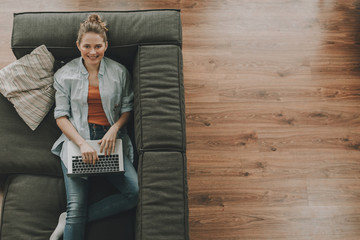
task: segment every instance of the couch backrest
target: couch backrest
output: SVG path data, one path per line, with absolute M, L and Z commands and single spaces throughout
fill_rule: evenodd
M 108 37 L 109 47 L 106 53 L 108 57 L 112 58 L 122 63 L 131 71 L 134 58 L 139 45 L 155 45 L 172 44 L 181 46 L 182 36 L 180 15 L 178 10 L 146 10 L 142 11 L 127 11 L 123 12 L 115 11 L 96 11 L 107 24 L 109 31 Z M 80 23 L 84 21 L 92 12 L 37 12 L 15 13 L 14 16 L 11 46 L 17 59 L 27 54 L 44 43 L 57 60 L 68 60 L 80 56 L 79 52 L 75 44 Z

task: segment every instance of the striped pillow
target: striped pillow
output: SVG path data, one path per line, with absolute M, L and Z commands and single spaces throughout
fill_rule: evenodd
M 43 45 L 33 50 L 30 54 L 29 54 L 17 60 L 4 68 L 0 70 L 0 91 L 14 106 L 18 114 L 31 129 L 35 130 L 51 108 L 54 102 L 55 91 L 53 87 L 53 68 L 55 59 L 47 49 L 45 45 Z

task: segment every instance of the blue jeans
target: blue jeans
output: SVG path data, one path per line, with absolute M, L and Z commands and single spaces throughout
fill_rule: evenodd
M 62 166 L 66 190 L 67 200 L 67 216 L 63 239 L 66 240 L 80 240 L 85 238 L 85 231 L 86 223 L 108 217 L 133 208 L 137 205 L 139 185 L 136 171 L 130 161 L 124 156 L 124 161 L 125 175 L 112 175 L 106 176 L 107 180 L 118 189 L 119 193 L 107 197 L 89 206 L 88 205 L 88 195 L 89 183 L 87 179 L 83 178 L 71 178 L 67 176 L 67 169 L 62 162 Z M 94 140 L 102 138 L 110 127 L 101 126 L 93 124 L 89 124 L 90 132 L 90 138 Z

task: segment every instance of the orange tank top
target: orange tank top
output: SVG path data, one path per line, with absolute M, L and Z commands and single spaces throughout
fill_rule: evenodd
M 106 115 L 103 109 L 100 94 L 99 87 L 89 85 L 88 96 L 88 122 L 91 123 L 100 125 L 105 126 L 110 126 L 110 124 L 107 119 Z

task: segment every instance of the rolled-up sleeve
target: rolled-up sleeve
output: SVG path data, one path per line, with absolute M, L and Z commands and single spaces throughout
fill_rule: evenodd
M 132 82 L 129 72 L 126 70 L 123 75 L 123 80 L 122 85 L 123 83 L 122 90 L 122 96 L 121 113 L 129 112 L 133 110 L 133 103 L 134 95 L 133 91 Z
M 55 103 L 56 105 L 54 111 L 54 118 L 56 119 L 64 116 L 71 117 L 70 104 L 70 93 L 68 89 L 66 87 L 63 81 L 61 81 L 61 78 L 57 77 L 55 73 L 54 80 L 54 87 L 56 91 L 55 96 Z

